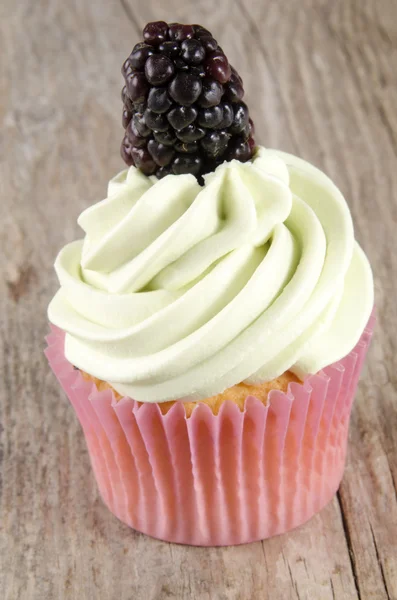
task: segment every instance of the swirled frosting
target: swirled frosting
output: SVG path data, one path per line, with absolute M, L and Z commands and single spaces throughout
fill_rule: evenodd
M 161 180 L 146 177 L 132 166 L 110 181 L 107 198 L 84 211 L 78 221 L 85 233 L 85 239 L 64 246 L 54 263 L 61 287 L 49 306 L 49 320 L 66 331 L 65 355 L 75 366 L 111 383 L 118 392 L 144 402 L 160 402 L 179 398 L 192 400 L 212 396 L 241 381 L 255 383 L 271 380 L 290 368 L 301 378 L 343 357 L 356 345 L 373 307 L 373 283 L 370 265 L 355 239 L 349 209 L 340 191 L 321 171 L 295 156 L 260 148 L 252 162 L 243 164 L 236 161 L 225 163 L 206 177 L 204 188 L 190 175 L 168 176 Z

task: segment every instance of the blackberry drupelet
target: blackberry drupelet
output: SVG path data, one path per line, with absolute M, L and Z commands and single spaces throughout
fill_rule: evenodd
M 147 24 L 143 32 L 143 42 L 137 43 L 121 68 L 126 84 L 122 91 L 123 110 L 122 123 L 125 133 L 121 148 L 121 156 L 128 166 L 134 165 L 147 175 L 156 175 L 159 179 L 171 173 L 176 174 L 191 173 L 201 181 L 204 174 L 213 170 L 222 162 L 236 159 L 244 163 L 251 159 L 255 148 L 253 123 L 249 116 L 248 108 L 242 100 L 244 93 L 242 80 L 210 32 L 200 25 L 169 24 L 161 21 Z

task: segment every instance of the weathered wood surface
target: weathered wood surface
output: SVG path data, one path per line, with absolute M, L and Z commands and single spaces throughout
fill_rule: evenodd
M 0 5 L 0 162 L 2 274 L 0 278 L 2 364 L 0 418 L 0 598 L 7 600 L 87 599 L 112 600 L 164 599 L 378 600 L 397 599 L 397 255 L 395 248 L 397 216 L 397 0 L 236 0 L 98 1 L 80 0 L 3 0 Z M 46 306 L 57 286 L 52 264 L 58 248 L 78 235 L 76 217 L 83 208 L 103 197 L 107 180 L 119 169 L 121 63 L 137 40 L 143 23 L 158 18 L 202 23 L 214 30 L 236 66 L 244 75 L 248 98 L 261 143 L 297 153 L 328 171 L 348 197 L 354 217 L 357 236 L 370 257 L 376 276 L 377 330 L 353 412 L 347 469 L 338 497 L 306 526 L 288 535 L 261 543 L 225 549 L 201 549 L 166 544 L 134 533 L 111 516 L 98 497 L 82 435 L 76 419 L 41 354 L 47 329 Z

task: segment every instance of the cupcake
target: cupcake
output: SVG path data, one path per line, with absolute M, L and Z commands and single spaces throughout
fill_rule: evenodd
M 244 102 L 242 81 L 209 31 L 200 26 L 157 22 L 146 25 L 143 36 L 123 65 L 123 139 L 120 152 L 128 167 L 110 180 L 106 199 L 87 208 L 78 219 L 85 237 L 62 248 L 54 264 L 61 286 L 47 309 L 52 328 L 46 353 L 51 366 L 71 402 L 84 431 L 95 476 L 104 502 L 119 519 L 140 532 L 169 541 L 198 545 L 230 545 L 263 539 L 300 526 L 330 501 L 343 476 L 351 407 L 373 326 L 373 279 L 368 260 L 355 240 L 351 215 L 343 195 L 326 175 L 300 158 L 254 144 L 254 127 Z

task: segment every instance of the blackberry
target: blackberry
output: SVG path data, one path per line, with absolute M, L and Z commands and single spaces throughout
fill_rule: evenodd
M 179 57 L 174 59 L 174 64 L 177 70 L 180 71 L 188 71 L 189 69 L 189 65 L 181 58 Z
M 181 52 L 181 48 L 179 43 L 170 41 L 167 41 L 162 44 L 158 47 L 159 52 L 173 59 L 177 58 L 179 57 Z
M 165 132 L 169 127 L 169 123 L 164 115 L 160 114 L 154 112 L 147 108 L 144 114 L 144 119 L 147 126 L 150 129 L 154 131 Z
M 169 25 L 168 34 L 169 39 L 173 41 L 181 42 L 187 39 L 193 38 L 195 32 L 193 26 L 189 25 L 185 25 L 177 23 L 173 23 Z
M 129 61 L 131 68 L 138 70 L 143 70 L 145 66 L 146 62 L 150 55 L 154 53 L 153 47 L 147 44 L 143 43 L 138 43 L 134 48 L 126 62 Z
M 131 145 L 132 146 L 138 148 L 146 147 L 147 143 L 145 137 L 141 136 L 137 130 L 134 124 L 133 120 L 131 120 L 126 130 L 126 135 Z
M 227 82 L 230 78 L 232 74 L 230 66 L 228 60 L 223 52 L 219 49 L 211 53 L 210 53 L 206 60 L 205 65 L 206 71 L 208 76 L 218 81 L 223 84 Z
M 173 173 L 172 172 L 171 167 L 167 166 L 168 167 L 161 167 L 161 168 L 157 170 L 155 174 L 158 179 L 161 179 L 166 176 Z
M 152 111 L 158 113 L 165 113 L 172 106 L 172 102 L 165 88 L 152 88 L 149 93 L 148 100 L 148 108 Z
M 132 119 L 136 129 L 139 134 L 143 137 L 147 137 L 152 133 L 145 121 L 144 114 L 137 111 L 133 114 L 133 115 Z
M 200 34 L 204 35 L 208 35 L 211 36 L 212 34 L 205 28 L 202 25 L 198 24 L 193 24 L 192 27 L 195 33 L 197 38 Z
M 177 131 L 179 131 L 185 128 L 195 121 L 198 114 L 197 108 L 191 107 L 180 106 L 174 108 L 168 113 L 167 117 L 169 122 L 173 128 Z
M 148 150 L 156 164 L 162 167 L 167 166 L 172 160 L 175 154 L 173 147 L 162 144 L 153 139 L 148 141 Z
M 231 102 L 240 102 L 244 95 L 244 91 L 242 83 L 238 77 L 233 72 L 230 78 L 226 85 L 225 97 Z
M 233 106 L 229 103 L 222 103 L 223 113 L 223 119 L 219 126 L 220 129 L 229 129 L 232 124 L 234 120 L 234 113 Z
M 131 101 L 136 104 L 139 104 L 145 101 L 146 97 L 148 94 L 150 86 L 143 73 L 136 72 L 132 72 L 126 76 L 126 83 L 127 93 Z
M 122 66 L 121 72 L 124 78 L 125 78 L 133 73 L 133 68 L 130 59 L 130 57 L 128 57 L 125 61 Z
M 168 28 L 168 24 L 163 21 L 154 22 L 148 23 L 145 27 L 143 31 L 143 37 L 146 43 L 150 44 L 154 46 L 158 45 L 167 40 Z
M 175 71 L 175 68 L 172 60 L 167 56 L 159 54 L 153 54 L 147 60 L 145 66 L 145 73 L 147 81 L 151 84 L 156 86 L 164 84 L 171 79 Z
M 222 49 L 209 31 L 200 25 L 188 25 L 158 21 L 146 25 L 143 32 L 143 41 L 135 45 L 131 53 L 122 65 L 122 72 L 125 82 L 122 92 L 123 111 L 122 122 L 125 133 L 121 147 L 121 156 L 128 166 L 134 165 L 147 175 L 154 175 L 160 179 L 166 175 L 191 173 L 202 183 L 204 174 L 210 172 L 223 162 L 235 159 L 245 162 L 251 159 L 255 150 L 254 128 L 247 106 L 243 101 L 244 91 L 242 80 L 237 72 L 229 63 Z
M 220 103 L 222 96 L 224 92 L 223 86 L 217 81 L 212 79 L 204 78 L 202 85 L 202 92 L 199 98 L 198 103 L 201 107 L 207 108 L 218 105 Z
M 190 71 L 190 73 L 202 79 L 203 78 L 204 78 L 206 73 L 203 65 L 195 65 L 197 66 L 192 66 L 188 67 Z
M 209 34 L 203 34 L 205 35 L 200 35 L 200 37 L 198 38 L 206 51 L 207 52 L 212 52 L 216 50 L 217 50 L 218 46 L 217 41 Z
M 212 129 L 218 128 L 221 123 L 223 119 L 223 108 L 221 104 L 220 105 L 209 107 L 211 108 L 204 108 L 200 110 L 197 121 L 200 126 L 205 128 Z
M 180 153 L 197 154 L 197 153 L 199 149 L 199 145 L 197 141 L 194 141 L 189 143 L 183 142 L 177 142 L 175 145 L 175 149 Z
M 205 50 L 203 46 L 199 40 L 193 39 L 188 39 L 183 41 L 181 45 L 182 55 L 181 53 L 182 58 L 187 64 L 198 65 L 202 63 L 205 58 L 206 54 Z
M 242 137 L 237 137 L 232 140 L 227 149 L 226 156 L 226 160 L 238 160 L 242 162 L 245 162 L 251 158 L 252 154 L 251 143 L 250 145 L 249 139 L 245 139 Z
M 126 110 L 130 111 L 130 112 L 134 110 L 133 103 L 130 99 L 127 92 L 127 88 L 125 84 L 123 88 L 122 87 L 121 97 L 124 107 L 122 107 Z
M 241 102 L 241 103 L 235 105 L 234 112 L 234 116 L 233 121 L 230 127 L 230 131 L 235 134 L 240 133 L 249 125 L 249 115 L 248 108 L 245 103 Z
M 206 134 L 205 128 L 197 127 L 193 124 L 191 124 L 181 130 L 176 132 L 177 138 L 183 142 L 187 142 L 188 143 L 196 141 L 202 139 Z
M 174 174 L 188 174 L 190 173 L 196 176 L 200 175 L 202 167 L 202 158 L 198 155 L 194 156 L 190 154 L 179 154 L 175 159 L 172 164 L 172 170 Z
M 169 129 L 163 132 L 158 131 L 154 131 L 153 136 L 156 141 L 167 146 L 172 146 L 176 143 L 177 139 L 173 132 Z
M 127 128 L 132 118 L 132 111 L 131 113 L 128 109 L 124 108 L 123 110 L 122 119 L 122 124 L 124 128 Z
M 202 83 L 200 78 L 187 72 L 183 71 L 178 73 L 170 84 L 169 87 L 169 92 L 173 100 L 177 103 L 183 106 L 191 106 L 199 97 L 202 90 Z
M 141 148 L 133 147 L 131 151 L 131 156 L 134 162 L 136 167 L 144 173 L 148 175 L 152 174 L 157 170 L 158 166 L 152 158 L 151 154 L 145 148 Z
M 214 157 L 222 156 L 226 150 L 231 136 L 230 134 L 223 130 L 215 130 L 207 133 L 205 137 L 201 141 L 201 145 L 206 152 L 209 156 Z

